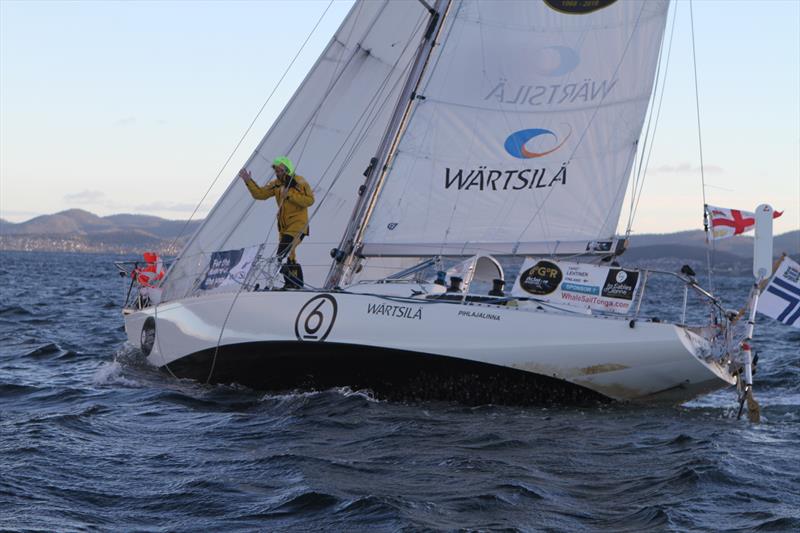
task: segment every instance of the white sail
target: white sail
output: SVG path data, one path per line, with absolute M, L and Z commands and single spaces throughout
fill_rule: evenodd
M 429 14 L 422 4 L 415 2 L 358 1 L 332 39 L 327 48 L 246 164 L 257 183 L 263 184 L 273 177 L 271 163 L 275 156 L 287 155 L 295 162 L 297 173 L 305 177 L 315 190 L 316 202 L 310 209 L 310 234 L 298 249 L 298 259 L 303 266 L 306 281 L 315 286 L 321 285 L 330 267 L 330 249 L 338 244 L 356 201 L 358 187 L 364 181 L 363 173 L 377 149 L 428 22 Z M 279 238 L 275 222 L 277 209 L 274 200 L 259 202 L 253 200 L 243 183 L 235 178 L 182 253 L 164 282 L 164 299 L 174 299 L 188 295 L 202 281 L 213 252 L 254 248 L 264 243 L 267 255 L 271 254 Z M 264 64 L 253 68 L 267 68 Z
M 565 13 L 557 0 L 513 1 L 464 0 L 453 4 L 442 33 L 441 44 L 432 56 L 408 125 L 390 164 L 363 238 L 362 255 L 420 255 L 486 252 L 499 254 L 553 252 L 565 243 L 581 244 L 613 237 L 651 91 L 668 8 L 668 0 L 600 2 L 589 12 Z

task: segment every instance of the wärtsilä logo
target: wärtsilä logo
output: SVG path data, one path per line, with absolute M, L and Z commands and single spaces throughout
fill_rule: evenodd
M 570 136 L 572 131 L 570 130 L 559 143 L 559 136 L 551 130 L 539 128 L 534 128 L 517 131 L 508 136 L 504 144 L 505 150 L 512 156 L 521 159 L 528 159 L 542 157 L 554 152 L 563 146 Z M 542 140 L 552 138 L 551 142 L 545 144 L 542 142 L 536 143 L 538 147 L 529 149 L 526 147 L 529 143 L 534 144 L 536 139 Z
M 554 45 L 545 47 L 540 49 L 535 52 L 534 57 L 533 67 L 536 72 L 542 75 L 552 77 L 561 77 L 573 71 L 580 64 L 580 57 L 575 49 L 565 46 Z

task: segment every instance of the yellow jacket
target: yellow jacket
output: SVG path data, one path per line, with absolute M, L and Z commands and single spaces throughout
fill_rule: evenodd
M 308 209 L 314 202 L 314 194 L 310 186 L 302 176 L 294 175 L 291 187 L 287 188 L 276 179 L 272 180 L 262 187 L 256 184 L 254 180 L 250 179 L 244 180 L 252 196 L 258 200 L 265 200 L 274 196 L 279 207 L 277 219 L 279 233 L 295 236 L 301 233 L 308 236 Z

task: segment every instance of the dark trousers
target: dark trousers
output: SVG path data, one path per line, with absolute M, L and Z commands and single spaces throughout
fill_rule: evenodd
M 298 237 L 288 234 L 281 234 L 276 256 L 281 263 L 286 257 L 286 263 L 281 266 L 281 272 L 284 277 L 284 288 L 303 288 L 304 284 L 302 267 L 296 260 L 294 251 L 304 237 L 302 234 Z

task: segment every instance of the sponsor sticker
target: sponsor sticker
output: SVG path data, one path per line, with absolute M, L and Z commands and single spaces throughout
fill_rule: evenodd
M 600 288 L 596 286 L 584 285 L 577 284 L 564 282 L 561 287 L 562 290 L 567 291 L 575 292 L 585 294 L 596 295 L 600 293 Z
M 587 14 L 608 7 L 617 1 L 615 0 L 543 0 L 549 7 L 561 13 L 578 15 Z
M 563 274 L 559 266 L 552 262 L 548 261 L 539 261 L 533 266 L 523 271 L 520 275 L 520 285 L 523 290 L 531 294 L 538 295 L 547 295 L 552 293 L 557 289 L 563 278 Z
M 202 290 L 208 290 L 235 283 L 239 284 L 243 283 L 251 267 L 257 251 L 257 247 L 212 252 L 207 271 L 203 280 L 199 287 Z
M 638 286 L 639 272 L 590 264 L 545 261 L 528 258 L 523 265 L 521 273 L 516 282 L 512 291 L 512 295 L 521 297 L 533 295 L 548 296 L 545 300 L 550 302 L 619 313 L 626 313 L 630 308 Z
M 601 293 L 603 297 L 614 298 L 628 300 L 632 300 L 637 286 L 639 273 L 634 271 L 627 271 L 620 269 L 615 269 L 611 268 L 608 273 Z

